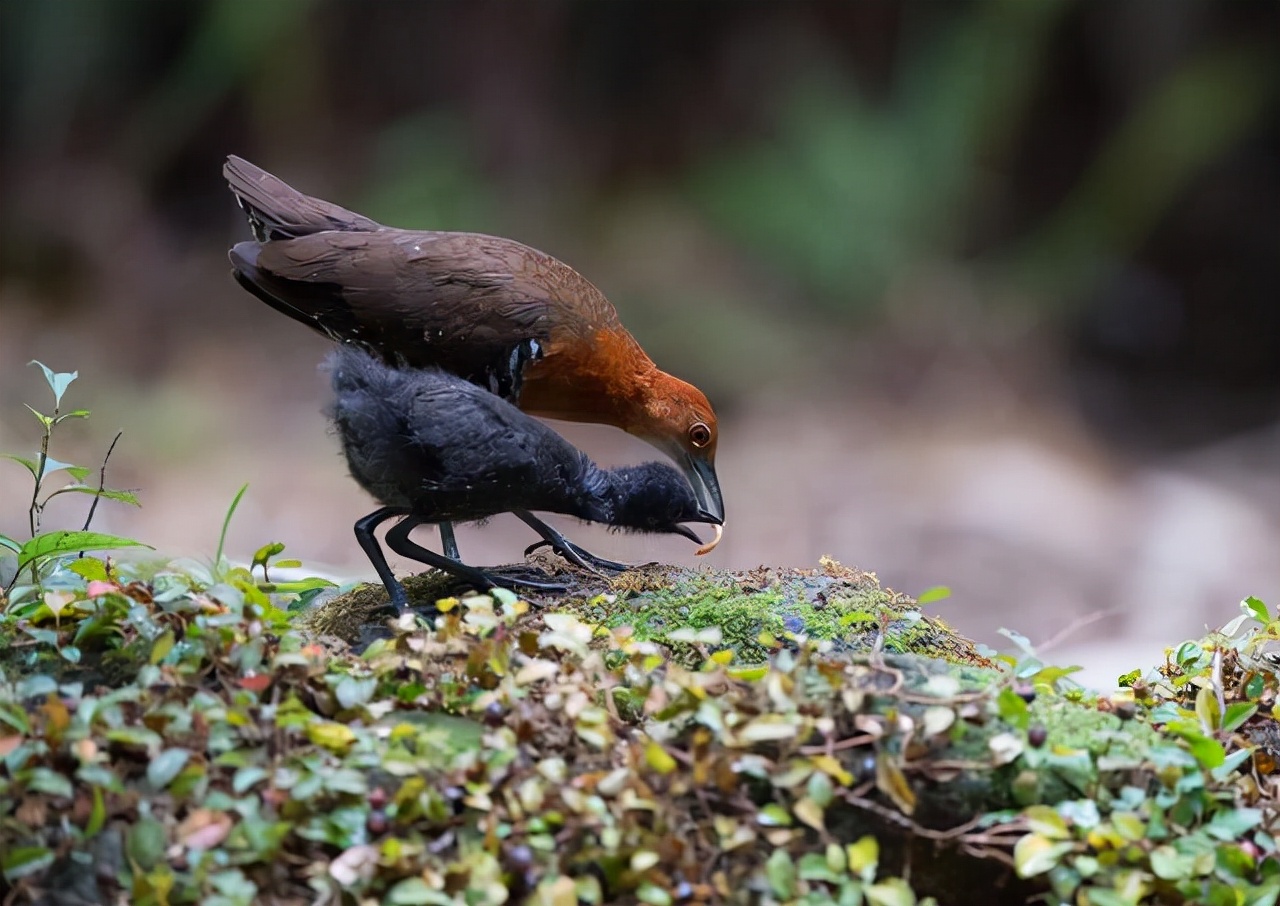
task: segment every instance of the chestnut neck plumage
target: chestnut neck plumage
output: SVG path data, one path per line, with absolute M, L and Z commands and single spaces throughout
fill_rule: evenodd
M 526 373 L 519 403 L 522 410 L 533 415 L 570 421 L 612 424 L 640 437 L 648 438 L 655 414 L 653 409 L 660 387 L 672 378 L 657 367 L 628 333 L 602 328 L 588 339 L 551 345 L 544 358 L 531 365 Z

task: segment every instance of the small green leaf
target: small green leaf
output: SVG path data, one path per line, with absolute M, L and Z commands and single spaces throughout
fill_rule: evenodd
M 757 823 L 763 826 L 776 827 L 786 827 L 792 824 L 791 815 L 780 805 L 776 803 L 769 803 L 763 807 L 757 816 Z
M 251 563 L 252 566 L 263 566 L 267 564 L 270 558 L 277 555 L 285 550 L 285 545 L 280 542 L 272 542 L 261 547 L 254 553 Z
M 1026 878 L 1049 872 L 1059 864 L 1063 856 L 1072 851 L 1075 844 L 1069 841 L 1057 842 L 1036 833 L 1029 833 L 1018 840 L 1014 850 L 1014 858 L 1015 868 L 1019 877 Z
M 64 775 L 45 767 L 39 767 L 31 770 L 25 785 L 28 791 L 40 792 L 52 796 L 70 799 L 73 795 L 73 786 L 70 780 Z
M 650 906 L 669 906 L 673 901 L 671 894 L 664 887 L 649 881 L 644 881 L 636 887 L 636 896 L 639 901 Z M 570 888 L 570 893 L 575 889 Z
M 796 801 L 792 810 L 796 818 L 807 826 L 819 831 L 825 830 L 825 817 L 823 807 L 807 796 Z
M 1211 770 L 1222 765 L 1225 759 L 1225 751 L 1221 743 L 1209 736 L 1184 731 L 1178 734 L 1187 744 L 1193 756 L 1203 768 Z
M 1241 607 L 1244 612 L 1261 624 L 1266 625 L 1271 622 L 1271 617 L 1267 605 L 1259 599 L 1250 595 L 1241 602 Z
M 921 593 L 916 599 L 916 603 L 921 606 L 930 604 L 944 600 L 950 597 L 952 592 L 950 588 L 946 586 L 935 586 Z
M 149 783 L 157 790 L 163 790 L 169 785 L 187 763 L 191 753 L 184 749 L 172 748 L 163 751 L 149 762 L 146 773 Z
M 337 583 L 329 580 L 316 577 L 285 582 L 274 582 L 264 583 L 260 585 L 261 590 L 269 593 L 288 594 L 302 594 L 319 591 L 325 589 L 338 587 Z
M 1221 727 L 1222 715 L 1216 695 L 1210 687 L 1206 686 L 1200 688 L 1196 695 L 1195 706 L 1195 711 L 1205 732 L 1211 732 Z
M 847 846 L 846 851 L 849 870 L 853 873 L 862 877 L 866 880 L 874 879 L 879 857 L 878 840 L 873 836 L 868 835 L 861 838 L 856 842 Z
M 47 433 L 52 425 L 52 417 L 45 415 L 28 404 L 24 404 L 27 409 L 35 416 L 44 428 Z
M 371 677 L 358 678 L 351 676 L 345 676 L 338 684 L 335 690 L 335 696 L 340 706 L 344 709 L 350 709 L 368 703 L 372 698 L 377 688 L 377 678 Z
M 882 882 L 870 885 L 864 891 L 867 902 L 872 906 L 915 906 L 917 899 L 909 884 L 901 878 L 890 878 Z
M 105 735 L 108 741 L 147 750 L 151 752 L 158 750 L 163 742 L 159 734 L 145 727 L 119 727 L 107 731 Z
M 437 904 L 449 904 L 454 902 L 453 898 L 442 891 L 431 888 L 421 877 L 411 877 L 400 881 L 389 890 L 384 902 L 393 906 L 437 906 Z
M 153 643 L 148 659 L 149 663 L 153 665 L 158 664 L 167 656 L 174 646 L 176 641 L 175 634 L 172 629 L 168 629 L 158 637 Z
M 246 766 L 237 770 L 232 780 L 233 791 L 238 795 L 242 795 L 258 783 L 270 776 L 267 770 L 259 766 Z
M 1225 758 L 1222 764 L 1212 770 L 1213 779 L 1223 782 L 1229 780 L 1234 772 L 1246 761 L 1251 758 L 1255 750 L 1253 746 L 1235 750 Z
M 11 883 L 25 877 L 40 873 L 49 867 L 54 862 L 54 851 L 44 847 L 15 847 L 0 853 L 0 867 L 6 880 Z
M 64 530 L 39 535 L 24 544 L 18 553 L 18 567 L 19 571 L 32 562 L 67 553 L 90 550 L 108 550 L 132 547 L 146 547 L 151 550 L 149 545 L 127 538 L 89 531 L 68 531 Z
M 105 803 L 102 788 L 95 785 L 92 789 L 93 800 L 90 813 L 84 829 L 86 836 L 90 838 L 97 835 L 105 824 L 106 816 Z
M 766 876 L 773 892 L 779 899 L 790 900 L 795 896 L 796 868 L 788 852 L 784 849 L 775 849 L 766 862 Z
M 134 493 L 128 491 L 102 488 L 81 484 L 70 484 L 50 494 L 50 498 L 65 493 L 80 493 L 112 500 L 135 506 L 140 506 L 140 502 Z
M 1216 813 L 1205 827 L 1205 831 L 1211 836 L 1222 841 L 1230 841 L 1238 839 L 1246 833 L 1259 827 L 1261 823 L 1263 814 L 1261 810 L 1254 808 L 1237 808 L 1223 811 Z
M 1068 839 L 1071 835 L 1067 822 L 1057 810 L 1047 805 L 1033 805 L 1023 811 L 1022 816 L 1026 820 L 1032 832 L 1052 840 L 1059 840 Z
M 90 417 L 90 411 L 86 409 L 78 409 L 62 413 L 54 420 L 55 424 L 68 419 L 86 419 Z
M 214 569 L 220 569 L 222 561 L 226 538 L 230 523 L 249 485 L 245 483 L 238 491 L 234 497 L 225 515 L 214 560 Z
M 999 693 L 997 699 L 997 709 L 1001 718 L 1014 727 L 1020 730 L 1026 730 L 1030 721 L 1030 714 L 1027 701 L 1011 688 L 1005 687 Z
M 660 743 L 654 740 L 649 740 L 645 749 L 645 760 L 648 766 L 660 774 L 669 774 L 678 767 L 676 760 Z
M 89 581 L 106 581 L 108 577 L 105 561 L 91 557 L 84 557 L 71 562 L 66 566 L 70 571 Z
M 27 469 L 34 478 L 38 476 L 38 465 L 36 461 L 13 454 L 4 453 L 0 453 L 0 459 L 7 459 L 18 463 Z
M 306 731 L 308 738 L 315 744 L 335 752 L 342 752 L 349 748 L 356 740 L 356 733 L 347 725 L 331 721 L 319 721 L 308 725 Z
M 1235 702 L 1228 705 L 1222 719 L 1222 730 L 1229 733 L 1235 731 L 1257 712 L 1258 704 L 1251 702 Z
M 126 842 L 127 855 L 144 870 L 148 870 L 158 864 L 164 856 L 166 837 L 164 826 L 155 818 L 145 817 L 140 819 L 130 828 Z

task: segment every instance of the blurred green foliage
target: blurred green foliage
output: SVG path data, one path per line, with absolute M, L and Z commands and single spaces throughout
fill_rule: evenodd
M 1189 0 L 1096 4 L 978 0 L 972 3 L 598 4 L 585 2 L 364 4 L 347 0 L 215 0 L 168 4 L 122 0 L 0 1 L 0 312 L 12 274 L 52 297 L 60 274 L 93 273 L 105 253 L 90 232 L 123 201 L 172 223 L 191 245 L 217 254 L 233 216 L 216 174 L 225 153 L 245 154 L 299 186 L 398 225 L 505 233 L 569 259 L 612 296 L 629 322 L 650 321 L 642 339 L 658 355 L 691 362 L 717 336 L 740 357 L 765 337 L 779 358 L 811 346 L 802 324 L 862 324 L 892 311 L 925 280 L 935 309 L 959 298 L 1018 301 L 1024 312 L 1070 320 L 1097 303 L 1108 275 L 1139 258 L 1178 292 L 1224 270 L 1238 275 L 1231 319 L 1244 323 L 1265 308 L 1276 216 L 1240 205 L 1274 181 L 1280 19 L 1274 2 Z M 1179 209 L 1198 184 L 1203 195 L 1246 200 Z M 38 187 L 78 174 L 74 200 Z M 128 304 L 164 306 L 171 294 L 160 288 Z M 1195 235 L 1219 236 L 1227 250 L 1196 249 Z M 1172 304 L 1203 307 L 1217 301 L 1199 291 Z M 1170 239 L 1171 221 L 1210 216 Z M 1231 358 L 1236 340 L 1227 334 L 1212 355 Z
M 908 46 L 888 98 L 873 101 L 839 73 L 810 74 L 772 106 L 768 137 L 711 155 L 691 174 L 692 191 L 717 227 L 808 287 L 816 303 L 833 312 L 860 314 L 881 307 L 893 282 L 924 263 L 961 260 L 972 243 L 973 225 L 991 216 L 986 209 L 1006 201 L 991 183 L 1010 168 L 1037 84 L 1050 76 L 1048 46 L 1069 5 L 1061 2 L 1016 3 L 997 0 L 970 6 L 934 38 Z M 1095 157 L 1057 206 L 1006 247 L 982 250 L 982 256 L 1010 269 L 1042 302 L 1078 301 L 1089 277 L 1098 275 L 1100 263 L 1132 252 L 1196 175 L 1258 125 L 1275 99 L 1277 61 L 1264 45 L 1205 48 L 1173 71 L 1103 140 Z

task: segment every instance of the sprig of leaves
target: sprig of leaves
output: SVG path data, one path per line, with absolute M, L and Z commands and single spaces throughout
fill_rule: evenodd
M 40 362 L 33 361 L 42 371 L 54 397 L 52 414 L 46 414 L 29 405 L 25 406 L 41 424 L 42 433 L 39 451 L 34 458 L 5 453 L 0 456 L 24 467 L 32 475 L 33 485 L 28 515 L 31 538 L 24 543 L 0 534 L 0 546 L 17 556 L 14 574 L 4 591 L 10 592 L 24 569 L 30 568 L 32 585 L 39 585 L 39 568 L 48 561 L 71 553 L 148 546 L 129 538 L 91 531 L 89 527 L 98 500 L 104 498 L 136 506 L 140 504 L 133 492 L 105 487 L 106 463 L 120 435 L 111 444 L 100 468 L 100 481 L 96 487 L 85 482 L 92 469 L 57 460 L 49 454 L 54 430 L 70 419 L 87 419 L 91 414 L 86 408 L 62 412 L 62 401 L 67 388 L 78 378 L 78 372 L 56 372 Z M 60 530 L 47 533 L 42 532 L 42 515 L 49 502 L 56 497 L 68 493 L 91 494 L 93 500 L 83 529 L 78 531 Z M 64 470 L 71 478 L 71 482 L 51 491 L 46 491 L 51 474 Z

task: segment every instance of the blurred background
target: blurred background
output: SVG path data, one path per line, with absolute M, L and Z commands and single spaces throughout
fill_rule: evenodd
M 229 554 L 242 558 L 274 539 L 316 571 L 373 578 L 350 528 L 373 505 L 351 482 L 324 420 L 326 341 L 242 292 L 230 279 L 225 250 L 249 232 L 219 173 L 226 153 L 241 154 L 301 188 L 396 226 L 481 231 L 513 237 L 566 260 L 604 290 L 654 360 L 708 392 L 721 417 L 719 468 L 729 515 L 724 539 L 709 567 L 814 566 L 824 553 L 911 594 L 945 583 L 953 597 L 930 608 L 969 636 L 1000 645 L 999 627 L 1015 628 L 1106 685 L 1123 669 L 1159 662 L 1163 647 L 1231 619 L 1245 594 L 1280 604 L 1280 8 L 1275 1 L 716 3 L 471 2 L 0 0 L 0 451 L 30 454 L 40 429 L 21 404 L 52 405 L 34 359 L 80 375 L 66 402 L 94 413 L 56 438 L 53 456 L 94 467 L 121 428 L 107 483 L 137 490 L 142 508 L 103 503 L 93 526 L 146 540 L 171 556 L 212 557 L 225 508 L 241 483 L 251 486 L 230 530 Z M 570 525 L 570 535 L 605 556 L 694 563 L 687 541 L 618 536 Z M 531 536 L 509 516 L 459 534 L 465 559 L 478 564 L 516 560 Z M 0 533 L 26 538 L 29 475 L 0 461 Z M 605 464 L 648 458 L 650 450 L 611 429 L 569 426 L 569 437 Z M 81 527 L 87 498 L 67 494 L 45 513 L 45 527 Z

